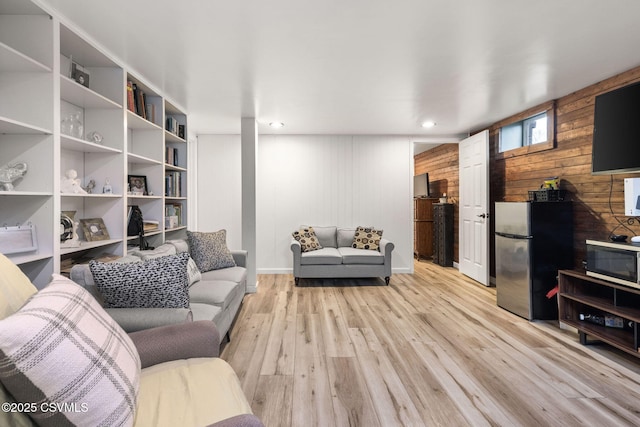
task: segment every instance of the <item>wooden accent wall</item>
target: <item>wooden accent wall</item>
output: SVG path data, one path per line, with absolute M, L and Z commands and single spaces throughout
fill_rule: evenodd
M 610 233 L 633 235 L 640 235 L 640 225 L 636 219 L 628 223 L 628 217 L 624 217 L 624 197 L 623 180 L 628 177 L 640 177 L 640 174 L 591 175 L 591 151 L 595 97 L 602 93 L 640 81 L 640 66 L 575 92 L 556 100 L 556 148 L 514 157 L 497 155 L 497 138 L 499 125 L 511 119 L 507 118 L 489 127 L 490 149 L 490 210 L 493 215 L 493 204 L 497 201 L 524 201 L 528 199 L 528 191 L 539 188 L 545 178 L 556 176 L 560 177 L 560 188 L 568 191 L 570 200 L 574 201 L 574 228 L 575 268 L 580 268 L 586 256 L 585 239 L 607 239 Z M 457 144 L 446 144 L 415 156 L 415 173 L 429 172 L 432 180 L 442 180 L 446 182 L 447 193 L 458 198 L 458 157 Z M 458 262 L 458 210 L 456 204 L 455 215 L 455 241 L 454 259 Z M 495 273 L 493 258 L 493 238 L 491 237 L 491 275 Z M 491 236 L 495 228 L 491 222 Z
M 440 197 L 446 192 L 449 202 L 454 203 L 454 261 L 458 262 L 458 207 L 457 203 L 459 194 L 459 170 L 458 143 L 453 144 L 443 144 L 425 152 L 419 154 L 414 157 L 414 162 L 415 174 L 429 173 L 430 187 L 432 197 Z

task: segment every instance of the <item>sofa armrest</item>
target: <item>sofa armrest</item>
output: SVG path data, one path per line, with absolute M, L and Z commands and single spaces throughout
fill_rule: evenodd
M 210 425 L 207 427 L 264 427 L 264 425 L 255 415 L 249 414 L 240 415 L 225 419 Z
M 190 308 L 106 308 L 105 310 L 127 333 L 163 326 L 191 322 L 193 318 Z
M 134 332 L 129 334 L 139 353 L 143 368 L 165 362 L 174 360 L 204 357 L 219 357 L 220 335 L 213 321 L 203 320 L 183 324 L 166 326 Z
M 248 251 L 244 250 L 230 250 L 231 253 L 237 266 L 244 267 L 246 268 L 247 264 Z
M 300 242 L 292 238 L 290 247 L 293 254 L 293 276 L 298 277 L 300 271 L 301 261 L 301 255 L 302 251 Z
M 387 239 L 382 238 L 379 243 L 379 247 L 380 253 L 386 257 L 391 255 L 391 253 L 395 247 L 395 246 L 392 242 Z

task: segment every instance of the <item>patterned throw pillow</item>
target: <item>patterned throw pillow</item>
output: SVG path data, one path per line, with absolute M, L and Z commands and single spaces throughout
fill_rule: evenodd
M 292 234 L 295 240 L 299 242 L 301 246 L 302 252 L 308 252 L 317 250 L 322 248 L 314 231 L 313 227 L 306 227 L 293 232 Z
M 16 401 L 26 405 L 30 416 L 41 426 L 79 425 L 87 426 L 112 425 L 130 426 L 134 423 L 140 377 L 140 359 L 135 346 L 128 336 L 83 287 L 62 276 L 54 274 L 51 284 L 32 296 L 18 312 L 0 321 L 0 380 Z M 53 407 L 61 408 L 54 412 Z
M 236 266 L 234 259 L 226 244 L 226 230 L 223 229 L 216 232 L 195 232 L 187 231 L 189 250 L 199 270 L 203 272 Z
M 103 306 L 109 308 L 189 308 L 187 265 L 189 258 L 189 253 L 182 253 L 134 263 L 103 263 L 95 261 L 90 261 L 89 266 L 95 283 L 103 299 Z
M 359 226 L 356 230 L 353 242 L 352 247 L 358 249 L 379 250 L 379 243 L 383 234 L 383 230 L 377 230 L 371 227 L 363 227 Z

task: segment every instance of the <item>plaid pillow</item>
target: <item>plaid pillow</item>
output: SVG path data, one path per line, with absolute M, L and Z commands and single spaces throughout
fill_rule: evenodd
M 51 284 L 30 298 L 18 312 L 0 321 L 0 381 L 18 402 L 29 404 L 30 415 L 40 426 L 81 425 L 117 425 L 130 426 L 134 423 L 140 372 L 140 358 L 134 345 L 128 336 L 85 289 L 66 278 L 54 274 Z
M 226 230 L 223 229 L 216 232 L 197 232 L 187 231 L 189 250 L 200 272 L 203 272 L 236 266 L 234 259 L 226 244 Z
M 302 252 L 309 252 L 321 249 L 323 248 L 319 242 L 313 227 L 305 227 L 292 233 L 293 238 L 300 243 Z
M 352 247 L 358 249 L 379 250 L 379 243 L 383 234 L 383 230 L 377 230 L 371 227 L 362 227 L 358 226 L 356 230 L 353 242 Z

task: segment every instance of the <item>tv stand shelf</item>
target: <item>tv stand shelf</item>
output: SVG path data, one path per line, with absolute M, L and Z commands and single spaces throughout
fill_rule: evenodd
M 578 330 L 581 344 L 588 344 L 588 336 L 598 339 L 635 356 L 640 357 L 639 322 L 640 324 L 640 289 L 631 288 L 588 276 L 581 272 L 569 270 L 560 270 L 559 275 L 559 317 L 560 321 Z M 620 317 L 624 319 L 625 328 L 618 328 L 601 325 L 580 319 L 580 314 L 601 316 L 610 315 Z

